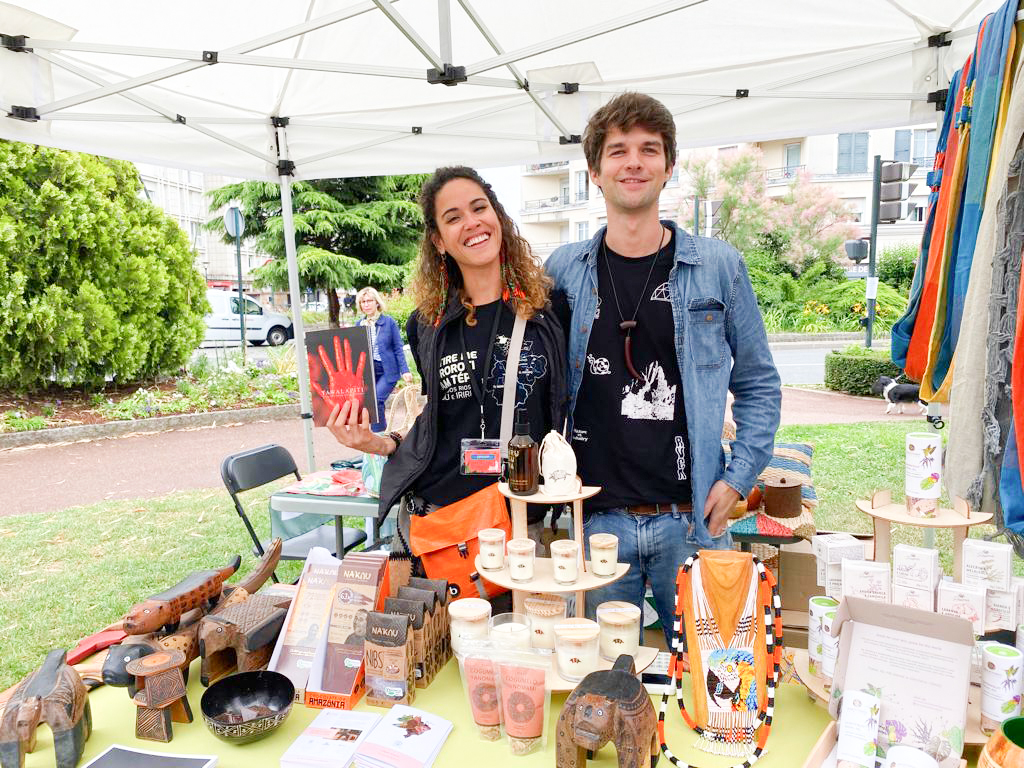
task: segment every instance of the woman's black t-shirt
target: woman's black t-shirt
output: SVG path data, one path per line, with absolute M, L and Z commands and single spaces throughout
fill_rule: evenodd
M 513 310 L 499 301 L 475 307 L 476 324 L 468 327 L 462 317 L 445 325 L 436 360 L 439 370 L 439 392 L 427 394 L 437 398 L 437 432 L 434 453 L 426 469 L 415 482 L 413 492 L 426 501 L 441 506 L 460 500 L 497 481 L 497 476 L 465 475 L 461 473 L 461 441 L 465 438 L 480 439 L 480 404 L 474 393 L 469 376 L 476 375 L 479 389 L 480 375 L 475 366 L 483 367 L 489 345 L 493 346 L 489 369 L 484 377 L 483 396 L 484 437 L 491 439 L 499 439 L 506 360 L 514 322 Z M 519 362 L 516 404 L 517 409 L 525 408 L 529 419 L 531 436 L 539 442 L 550 429 L 550 364 L 547 351 L 536 329 L 527 324 Z M 495 314 L 501 308 L 497 332 L 492 339 Z M 460 326 L 464 334 L 468 361 L 463 354 Z

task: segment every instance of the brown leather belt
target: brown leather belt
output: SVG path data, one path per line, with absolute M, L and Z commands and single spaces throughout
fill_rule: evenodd
M 648 516 L 671 512 L 673 503 L 662 503 L 660 504 L 648 504 L 628 505 L 626 508 L 626 513 L 641 516 Z M 678 503 L 675 505 L 679 512 L 692 512 L 692 504 L 688 502 L 686 503 Z

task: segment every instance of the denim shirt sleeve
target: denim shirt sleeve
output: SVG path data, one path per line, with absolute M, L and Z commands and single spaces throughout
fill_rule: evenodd
M 772 455 L 775 435 L 779 424 L 781 405 L 781 381 L 772 357 L 762 319 L 744 262 L 740 258 L 739 267 L 733 281 L 726 332 L 733 359 L 733 364 L 729 387 L 734 397 L 732 413 L 736 426 L 736 438 L 732 447 L 731 459 L 722 479 L 744 497 L 751 489 L 759 474 L 767 465 Z

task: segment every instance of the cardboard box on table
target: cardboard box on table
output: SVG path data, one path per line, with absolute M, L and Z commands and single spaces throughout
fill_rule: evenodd
M 836 747 L 838 736 L 838 725 L 836 720 L 828 723 L 818 740 L 812 748 L 803 764 L 803 768 L 822 768 L 832 751 Z M 967 759 L 960 759 L 959 768 L 967 768 Z
M 920 732 L 923 724 L 937 738 L 943 738 L 955 728 L 959 729 L 961 746 L 966 727 L 971 654 L 975 642 L 969 620 L 848 596 L 839 606 L 832 634 L 840 637 L 839 653 L 833 683 L 833 691 L 876 689 L 881 694 L 880 733 L 896 721 L 909 733 Z M 951 756 L 940 763 L 940 768 L 954 768 L 959 765 L 960 755 L 951 752 Z M 833 696 L 829 703 L 829 713 L 836 718 L 842 696 Z

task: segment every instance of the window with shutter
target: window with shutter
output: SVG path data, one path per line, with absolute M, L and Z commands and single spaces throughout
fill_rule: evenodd
M 893 160 L 900 162 L 910 162 L 911 130 L 897 130 L 895 133 L 895 139 Z
M 853 134 L 843 133 L 838 135 L 838 141 L 837 174 L 846 174 L 851 173 L 851 162 L 852 158 Z

